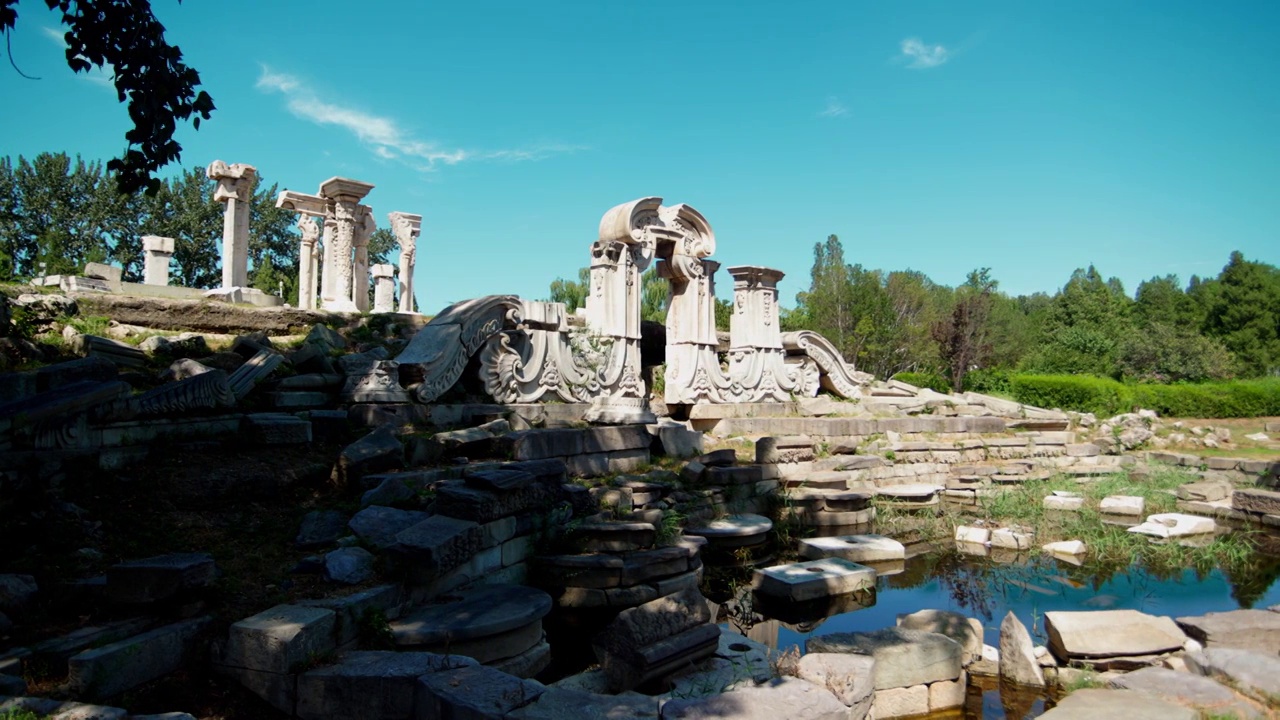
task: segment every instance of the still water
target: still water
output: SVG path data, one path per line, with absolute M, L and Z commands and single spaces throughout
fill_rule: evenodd
M 1042 556 L 1005 563 L 960 554 L 952 550 L 921 553 L 896 567 L 882 568 L 875 593 L 858 598 L 863 607 L 846 604 L 835 608 L 836 614 L 824 615 L 824 607 L 812 608 L 808 615 L 769 618 L 767 609 L 736 602 L 729 591 L 721 594 L 720 620 L 726 627 L 779 649 L 803 645 L 808 637 L 830 633 L 868 631 L 895 625 L 897 616 L 925 609 L 951 610 L 983 621 L 986 643 L 999 646 L 999 625 L 1006 612 L 1013 611 L 1030 630 L 1036 643 L 1045 644 L 1043 613 L 1060 610 L 1134 609 L 1147 613 L 1175 617 L 1280 604 L 1280 558 L 1259 558 L 1248 572 L 1229 575 L 1216 568 L 1202 572 L 1186 568 L 1158 571 L 1136 565 L 1116 567 L 1076 566 Z M 1044 710 L 1044 699 L 1035 697 L 1001 698 L 998 689 L 971 688 L 970 702 L 963 717 L 988 719 L 1036 717 Z M 736 586 L 730 573 L 723 577 Z

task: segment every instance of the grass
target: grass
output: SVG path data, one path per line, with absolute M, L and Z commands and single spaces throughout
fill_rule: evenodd
M 0 711 L 0 720 L 39 720 L 44 717 L 30 710 L 19 708 L 11 708 L 6 710 Z
M 1097 508 L 1102 498 L 1116 494 L 1144 497 L 1144 515 L 1177 511 L 1174 488 L 1198 478 L 1184 470 L 1152 465 L 1150 475 L 1116 474 L 1085 482 L 1063 475 L 1007 487 L 979 500 L 979 506 L 958 508 L 945 504 L 935 517 L 879 506 L 876 524 L 878 532 L 914 540 L 946 541 L 953 537 L 956 526 L 982 521 L 1003 526 L 1017 525 L 1035 532 L 1034 547 L 1058 540 L 1080 540 L 1085 543 L 1090 561 L 1106 565 L 1128 565 L 1136 562 L 1156 570 L 1191 568 L 1203 572 L 1218 566 L 1227 572 L 1245 571 L 1258 562 L 1252 531 L 1242 530 L 1216 536 L 1202 545 L 1190 546 L 1175 542 L 1155 543 L 1147 536 L 1127 532 L 1126 527 L 1108 524 Z M 1075 492 L 1085 497 L 1084 509 L 1071 512 L 1044 510 L 1042 498 L 1058 490 Z

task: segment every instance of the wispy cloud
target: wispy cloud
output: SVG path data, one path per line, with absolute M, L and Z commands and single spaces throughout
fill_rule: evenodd
M 274 71 L 264 65 L 256 86 L 260 91 L 279 93 L 284 96 L 287 109 L 297 117 L 321 125 L 333 125 L 350 132 L 379 158 L 406 162 L 424 171 L 431 171 L 442 165 L 453 165 L 470 160 L 488 160 L 513 162 L 539 160 L 553 155 L 585 149 L 579 146 L 549 144 L 520 149 L 483 151 L 444 147 L 438 143 L 420 139 L 393 119 L 376 115 L 322 99 L 316 92 L 294 76 Z
M 918 38 L 907 38 L 902 41 L 900 46 L 901 54 L 898 59 L 906 62 L 909 69 L 929 69 L 945 64 L 951 57 L 951 52 L 944 46 L 940 44 L 933 45 L 927 44 Z
M 848 109 L 840 101 L 836 96 L 828 96 L 825 108 L 819 114 L 820 117 L 829 117 L 834 118 L 847 115 Z
M 103 68 L 91 67 L 86 73 L 76 73 L 76 77 L 96 85 L 110 89 L 114 91 L 114 84 L 111 77 Z M 41 26 L 41 30 L 45 37 L 63 49 L 67 48 L 64 32 L 48 26 Z

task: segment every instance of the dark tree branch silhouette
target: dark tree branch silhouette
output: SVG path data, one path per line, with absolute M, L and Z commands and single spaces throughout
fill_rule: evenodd
M 197 130 L 202 119 L 208 119 L 215 107 L 211 97 L 203 90 L 196 91 L 200 83 L 199 74 L 183 62 L 181 50 L 165 41 L 163 25 L 154 17 L 149 0 L 44 0 L 49 9 L 61 12 L 61 21 L 68 29 L 65 35 L 67 64 L 75 72 L 87 72 L 92 67 L 111 68 L 119 102 L 126 103 L 133 127 L 124 134 L 127 146 L 122 156 L 109 161 L 106 168 L 115 173 L 119 192 L 131 193 L 141 189 L 152 195 L 159 190 L 161 182 L 152 175 L 171 161 L 179 159 L 182 147 L 173 138 L 178 122 L 189 119 Z M 0 31 L 8 37 L 17 21 L 17 0 L 0 0 Z

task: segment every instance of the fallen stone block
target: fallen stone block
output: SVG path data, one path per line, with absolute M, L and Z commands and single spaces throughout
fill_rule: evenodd
M 404 466 L 404 448 L 390 426 L 382 426 L 360 439 L 344 448 L 331 474 L 332 480 L 341 487 L 356 483 L 365 475 L 396 469 Z
M 107 569 L 105 595 L 112 601 L 130 604 L 142 604 L 164 601 L 188 592 L 205 588 L 218 577 L 218 569 L 211 556 L 205 553 L 180 553 L 160 556 L 121 563 Z
M 1164 513 L 1151 515 L 1141 524 L 1128 528 L 1128 532 L 1148 535 L 1158 538 L 1171 538 L 1216 533 L 1216 523 L 1212 518 L 1178 513 Z
M 875 686 L 877 690 L 910 687 L 959 678 L 963 669 L 964 649 L 952 639 L 944 635 L 896 627 L 892 627 L 868 633 L 837 633 L 808 638 L 805 651 L 820 653 L 850 653 L 872 656 L 875 660 Z
M 1123 718 L 1127 720 L 1197 720 L 1199 713 L 1189 708 L 1154 698 L 1148 694 L 1128 690 L 1082 689 L 1074 692 L 1063 699 L 1053 708 L 1040 716 L 1041 720 L 1098 720 L 1102 718 Z
M 1235 509 L 1247 512 L 1266 515 L 1271 514 L 1280 514 L 1280 492 L 1269 490 L 1250 488 L 1236 488 L 1232 494 L 1232 505 Z
M 725 693 L 704 698 L 668 701 L 662 708 L 662 720 L 710 720 L 730 717 L 745 720 L 777 720 L 782 717 L 791 720 L 849 720 L 850 709 L 825 688 L 799 678 L 786 677 L 775 679 L 761 685 L 748 684 Z
M 1181 650 L 1187 637 L 1170 618 L 1150 615 L 1133 610 L 1108 610 L 1110 611 L 1072 612 L 1057 611 L 1045 613 L 1045 624 L 1051 650 L 1060 663 L 1121 656 L 1136 656 L 1155 655 Z
M 1280 613 L 1263 610 L 1242 609 L 1234 611 L 1211 613 L 1200 616 L 1178 617 L 1175 622 L 1191 638 L 1208 647 L 1228 647 L 1258 651 L 1265 654 L 1274 655 L 1280 646 Z
M 396 544 L 396 537 L 398 533 L 431 517 L 426 512 L 403 510 L 375 505 L 363 509 L 350 519 L 348 525 L 352 531 L 371 547 L 382 550 L 392 547 Z
M 522 679 L 487 666 L 473 666 L 423 675 L 419 680 L 414 718 L 465 718 L 471 720 L 499 720 L 508 714 L 537 700 L 547 689 L 541 683 Z
M 181 667 L 190 654 L 190 640 L 213 621 L 211 617 L 204 617 L 164 626 L 124 640 L 82 652 L 68 659 L 68 687 L 74 695 L 91 699 L 105 699 L 169 674 Z
M 297 716 L 303 720 L 345 720 L 355 718 L 383 719 L 421 717 L 414 714 L 415 702 L 419 678 L 425 675 L 474 665 L 475 661 L 465 657 L 422 652 L 356 651 L 342 655 L 337 663 L 301 674 L 297 681 Z
M 756 592 L 782 600 L 797 602 L 851 593 L 873 587 L 875 583 L 875 570 L 840 558 L 824 558 L 815 560 L 776 566 L 755 571 L 754 584 Z
M 1228 716 L 1242 719 L 1263 718 L 1264 714 L 1257 708 L 1226 687 L 1207 677 L 1155 667 L 1141 669 L 1110 679 L 1108 683 L 1110 687 L 1131 690 L 1218 716 Z
M 798 677 L 820 687 L 826 688 L 849 709 L 849 718 L 864 719 L 874 700 L 874 658 L 864 655 L 833 653 L 810 653 L 801 657 L 797 664 L 796 673 Z

